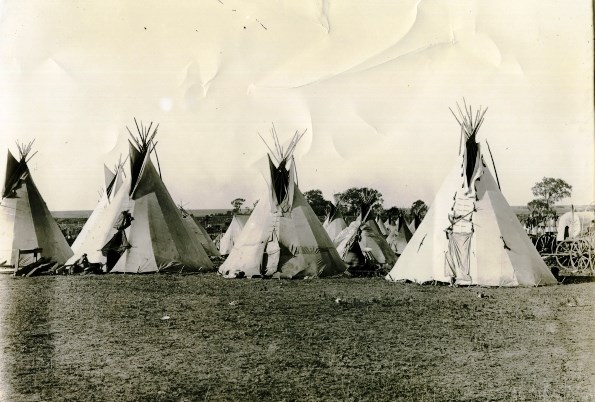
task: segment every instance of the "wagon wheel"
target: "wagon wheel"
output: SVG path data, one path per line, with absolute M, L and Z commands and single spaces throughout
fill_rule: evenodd
M 556 247 L 556 236 L 554 235 L 550 235 L 549 237 L 549 241 L 548 245 L 549 249 L 548 249 L 551 254 L 555 253 Z
M 563 241 L 558 243 L 555 253 L 556 260 L 561 269 L 565 269 L 571 266 L 570 259 L 570 253 L 571 243 L 567 241 Z
M 589 273 L 592 271 L 592 263 L 591 259 L 587 256 L 581 256 L 575 260 L 574 263 L 578 271 Z
M 571 262 L 574 268 L 579 271 L 592 271 L 592 259 L 591 246 L 589 242 L 584 239 L 579 239 L 572 243 L 571 250 Z
M 538 252 L 548 254 L 553 254 L 555 251 L 556 246 L 555 237 L 549 234 L 547 234 L 539 237 L 536 248 L 537 248 Z

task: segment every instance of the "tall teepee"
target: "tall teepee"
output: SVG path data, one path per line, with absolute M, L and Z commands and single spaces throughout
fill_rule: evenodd
M 125 179 L 124 162 L 119 161 L 113 171 L 104 165 L 105 188 L 101 192 L 101 198 L 72 245 L 74 256 L 68 263 L 72 264 L 85 252 L 90 262 L 99 262 L 103 260 L 101 249 L 108 239 L 109 233 L 117 216 L 120 212 L 113 208 L 109 208 L 111 203 L 123 184 Z M 110 212 L 113 216 L 109 216 Z
M 18 160 L 8 150 L 6 173 L 0 206 L 0 266 L 13 268 L 17 266 L 22 267 L 34 262 L 36 258 L 43 257 L 59 264 L 64 264 L 68 258 L 72 255 L 72 251 L 54 219 L 51 215 L 45 202 L 35 184 L 27 165 L 29 154 L 32 146 L 32 142 L 28 144 L 18 144 L 20 156 Z
M 86 252 L 91 263 L 99 262 L 106 265 L 111 272 L 132 273 L 196 271 L 212 270 L 213 266 L 203 247 L 197 234 L 184 223 L 181 212 L 175 204 L 152 161 L 151 154 L 156 150 L 154 139 L 158 126 L 151 131 L 152 123 L 147 127 L 136 124 L 138 136 L 131 135 L 132 139 L 129 143 L 129 158 L 127 171 L 121 185 L 110 192 L 106 191 L 97 208 L 103 210 L 93 212 L 99 216 L 87 223 L 82 231 L 87 233 L 81 242 L 75 249 L 75 254 L 68 263 L 72 263 Z M 124 176 L 124 169 L 121 167 L 116 174 L 116 178 L 120 175 Z
M 386 277 L 390 280 L 408 280 L 421 283 L 429 281 L 451 282 L 491 286 L 527 286 L 555 284 L 556 280 L 535 249 L 513 211 L 507 203 L 483 158 L 483 152 L 490 151 L 477 141 L 476 136 L 485 116 L 485 110 L 478 110 L 475 114 L 465 105 L 464 112 L 460 110 L 458 121 L 461 127 L 461 139 L 459 157 L 453 169 L 443 183 L 425 217 L 392 270 Z
M 278 164 L 273 163 L 269 154 L 270 183 L 268 195 L 262 198 L 252 213 L 227 259 L 218 270 L 226 278 L 241 277 L 267 277 L 296 278 L 308 276 L 326 276 L 339 274 L 345 271 L 345 267 L 327 233 L 297 186 L 295 164 L 292 154 L 301 136 L 297 131 L 285 152 L 280 145 L 273 127 L 275 152 L 271 151 Z

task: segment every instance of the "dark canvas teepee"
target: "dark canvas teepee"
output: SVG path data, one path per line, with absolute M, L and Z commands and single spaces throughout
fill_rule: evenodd
M 187 211 L 181 206 L 179 206 L 180 211 L 182 215 L 183 221 L 189 231 L 190 230 L 198 238 L 203 248 L 208 256 L 219 257 L 221 256 L 219 251 L 210 236 L 206 230 L 195 218 L 191 213 Z

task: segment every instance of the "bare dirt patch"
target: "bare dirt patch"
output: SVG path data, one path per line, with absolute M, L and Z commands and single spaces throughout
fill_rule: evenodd
M 573 283 L 551 287 L 507 289 L 459 288 L 390 283 L 378 278 L 285 281 L 271 280 L 225 280 L 212 274 L 187 276 L 101 276 L 24 278 L 0 277 L 2 367 L 2 399 L 21 400 L 288 400 L 594 400 L 595 364 L 593 327 L 595 283 Z

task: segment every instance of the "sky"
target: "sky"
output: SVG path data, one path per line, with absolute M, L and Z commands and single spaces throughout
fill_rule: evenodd
M 511 205 L 523 205 L 532 199 L 531 187 L 544 177 L 562 178 L 573 186 L 572 197 L 562 203 L 589 204 L 595 200 L 592 10 L 590 1 L 347 1 L 239 1 L 230 0 L 172 1 L 0 1 L 0 147 L 17 153 L 15 141 L 27 142 L 35 138 L 34 155 L 28 166 L 50 210 L 93 210 L 103 183 L 103 163 L 110 167 L 127 154 L 128 128 L 134 129 L 134 117 L 145 123 L 159 123 L 157 152 L 164 181 L 175 201 L 193 209 L 231 208 L 230 201 L 240 196 L 252 204 L 266 192 L 266 147 L 257 134 L 269 141 L 273 122 L 281 141 L 287 143 L 295 131 L 307 131 L 294 152 L 301 191 L 320 189 L 329 201 L 333 194 L 351 187 L 376 187 L 383 195 L 385 208 L 410 206 L 418 198 L 430 203 L 457 158 L 460 129 L 450 110 L 464 99 L 470 105 L 489 107 L 479 136 L 489 141 L 504 195 Z M 5 151 L 0 152 L 0 177 L 4 177 Z

